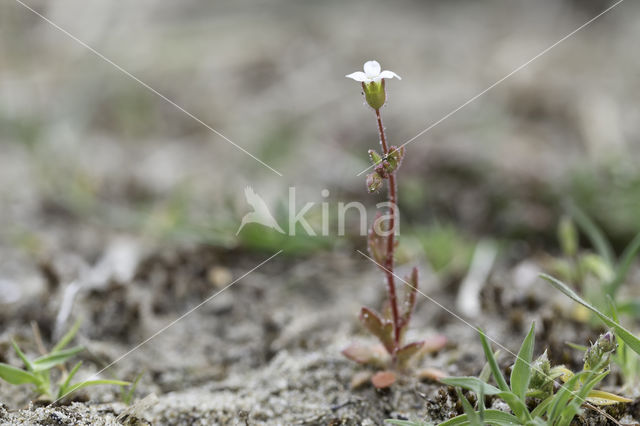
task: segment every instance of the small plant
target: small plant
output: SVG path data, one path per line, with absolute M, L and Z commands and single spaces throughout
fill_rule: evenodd
M 622 341 L 629 348 L 640 355 L 640 340 L 631 332 L 623 326 L 620 323 L 617 319 L 609 317 L 592 305 L 583 299 L 568 286 L 561 281 L 547 274 L 541 274 L 540 276 L 561 292 L 593 313 L 605 324 L 613 330 L 618 341 Z
M 125 405 L 130 406 L 134 400 L 134 396 L 137 388 L 145 372 L 143 371 L 136 376 L 129 386 L 122 386 L 121 389 L 120 399 Z
M 382 154 L 372 150 L 368 152 L 373 165 L 373 172 L 366 177 L 366 185 L 369 192 L 376 192 L 386 180 L 388 187 L 388 214 L 377 216 L 369 233 L 368 240 L 368 249 L 372 259 L 377 263 L 385 274 L 388 297 L 388 303 L 381 314 L 363 306 L 360 315 L 360 319 L 365 328 L 380 340 L 381 345 L 371 346 L 354 344 L 342 351 L 345 356 L 359 363 L 374 366 L 378 368 L 405 369 L 411 359 L 425 348 L 425 341 L 421 341 L 405 344 L 404 339 L 416 302 L 416 296 L 418 284 L 418 271 L 415 267 L 405 281 L 409 286 L 401 301 L 397 293 L 394 270 L 394 259 L 397 242 L 395 238 L 399 217 L 397 205 L 398 197 L 396 174 L 406 153 L 403 147 L 390 146 L 387 142 L 380 111 L 386 102 L 385 79 L 400 78 L 396 73 L 387 70 L 382 71 L 378 61 L 369 61 L 364 64 L 364 72 L 355 72 L 346 76 L 360 82 L 366 102 L 375 112 Z M 392 370 L 375 374 L 372 380 L 375 387 L 388 387 L 395 381 L 395 374 Z M 440 347 L 444 342 L 440 339 Z
M 640 380 L 640 357 L 632 355 L 629 350 L 634 351 L 636 355 L 640 355 L 640 340 L 635 335 L 620 324 L 616 303 L 608 296 L 610 311 L 613 313 L 611 317 L 604 314 L 600 310 L 583 299 L 568 286 L 560 280 L 545 274 L 540 275 L 557 289 L 570 298 L 591 312 L 604 323 L 613 330 L 616 338 L 619 343 L 619 349 L 612 359 L 621 369 L 626 388 L 630 388 Z
M 609 360 L 616 347 L 612 333 L 603 334 L 586 352 L 583 370 L 578 373 L 574 373 L 563 366 L 551 367 L 546 351 L 533 362 L 532 359 L 535 336 L 535 325 L 533 324 L 520 349 L 512 369 L 509 384 L 505 381 L 485 334 L 480 333 L 483 348 L 491 372 L 498 387 L 494 387 L 481 378 L 471 377 L 452 377 L 441 379 L 442 383 L 471 390 L 478 395 L 478 412 L 474 409 L 466 398 L 459 393 L 465 413 L 441 424 L 444 425 L 481 425 L 485 424 L 506 425 L 541 425 L 568 426 L 584 404 L 608 405 L 631 400 L 606 392 L 592 389 L 608 375 Z M 493 409 L 485 409 L 484 402 L 484 395 L 494 395 L 505 401 L 513 414 Z M 528 399 L 534 398 L 538 403 L 532 411 L 528 407 Z M 558 379 L 565 383 L 556 389 Z
M 114 380 L 91 380 L 74 383 L 71 382 L 83 363 L 80 361 L 67 373 L 64 367 L 64 363 L 85 349 L 79 345 L 65 350 L 79 329 L 79 322 L 55 345 L 51 352 L 33 360 L 29 360 L 16 343 L 12 341 L 13 347 L 17 355 L 22 361 L 25 368 L 21 369 L 4 363 L 0 363 L 0 378 L 13 385 L 32 384 L 40 397 L 49 401 L 57 401 L 76 391 L 90 386 L 101 385 L 109 385 L 128 386 L 129 382 Z M 57 384 L 52 381 L 52 371 L 58 366 L 64 373 Z
M 567 208 L 571 214 L 562 218 L 558 227 L 558 237 L 563 253 L 563 258 L 553 259 L 549 265 L 549 269 L 579 290 L 584 298 L 599 309 L 611 314 L 606 301 L 608 296 L 616 300 L 620 289 L 625 282 L 633 261 L 640 252 L 640 234 L 636 235 L 622 252 L 620 258 L 616 259 L 611 245 L 600 228 L 581 210 L 576 205 L 568 205 Z M 640 300 L 626 300 L 618 302 L 618 312 L 640 317 Z M 595 251 L 579 251 L 579 238 L 575 223 L 588 238 Z

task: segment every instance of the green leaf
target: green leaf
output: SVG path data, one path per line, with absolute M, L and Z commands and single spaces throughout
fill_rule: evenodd
M 551 422 L 558 420 L 562 412 L 575 392 L 576 385 L 581 381 L 583 377 L 588 376 L 588 372 L 583 371 L 574 375 L 565 383 L 561 387 L 554 397 L 553 402 L 548 412 L 548 417 Z
M 485 395 L 482 388 L 481 391 L 477 396 L 478 402 L 478 410 L 481 419 L 484 419 L 484 413 L 486 408 L 485 405 Z
M 483 365 L 483 366 L 482 370 L 478 376 L 478 378 L 485 382 L 489 382 L 490 379 L 492 374 L 491 368 L 488 362 Z M 500 354 L 500 350 L 498 350 L 494 352 L 494 358 L 498 358 Z
M 20 358 L 23 362 L 28 371 L 34 371 L 33 365 L 32 364 L 28 359 L 26 356 L 19 347 L 16 342 L 12 339 L 12 345 L 16 353 Z
M 132 383 L 133 384 L 127 388 L 129 389 L 123 387 L 121 397 L 122 401 L 127 405 L 131 405 L 136 389 L 145 372 L 144 370 L 137 375 Z
M 399 349 L 396 353 L 396 357 L 398 364 L 401 368 L 405 366 L 410 360 L 414 356 L 421 350 L 424 345 L 425 341 L 417 341 L 419 342 L 414 342 L 406 345 Z
M 513 366 L 510 379 L 512 392 L 518 396 L 522 400 L 524 399 L 529 383 L 531 375 L 531 365 L 533 353 L 535 337 L 535 323 L 532 323 L 530 330 L 523 342 L 516 359 L 514 366 Z
M 524 400 L 520 398 L 512 392 L 508 391 L 499 393 L 498 396 L 506 402 L 509 406 L 513 412 L 520 420 L 524 422 L 532 419 Z
M 382 160 L 382 157 L 374 150 L 370 149 L 368 152 L 369 155 L 372 162 L 376 165 L 380 164 Z
M 4 363 L 0 363 L 0 378 L 11 384 L 16 385 L 26 384 L 30 383 L 36 385 L 40 384 L 40 379 L 32 373 Z
M 618 342 L 618 347 L 614 356 L 616 359 L 616 361 L 620 366 L 622 370 L 623 376 L 635 376 L 635 374 L 629 371 L 629 357 L 628 359 L 629 354 L 626 345 L 624 341 L 619 339 Z M 617 323 L 620 323 L 619 316 L 617 306 L 616 304 L 610 295 L 607 295 L 607 300 L 609 304 L 612 315 L 612 319 Z
M 471 404 L 468 400 L 463 394 L 459 388 L 456 388 L 456 392 L 462 404 L 464 411 L 467 416 L 468 421 L 470 426 L 483 426 L 483 422 L 481 418 L 477 412 L 476 412 Z
M 588 395 L 596 384 L 597 384 L 604 379 L 608 373 L 608 371 L 596 375 L 592 373 L 589 374 L 585 384 L 580 389 L 573 400 L 563 409 L 561 413 L 559 425 L 566 426 L 570 425 L 571 421 L 580 410 L 580 406 L 586 401 Z
M 81 322 L 80 320 L 77 320 L 72 327 L 60 340 L 54 347 L 51 352 L 53 353 L 62 351 L 71 341 L 75 336 L 80 328 Z
M 620 321 L 616 304 L 612 297 L 610 295 L 606 295 L 607 302 L 609 306 L 611 313 L 613 321 L 617 323 L 621 322 Z
M 63 350 L 46 355 L 39 358 L 33 361 L 33 365 L 34 371 L 45 371 L 50 369 L 65 362 L 76 355 L 85 349 L 79 346 L 69 349 Z
M 448 377 L 440 380 L 440 382 L 452 386 L 461 387 L 472 391 L 479 395 L 496 395 L 503 399 L 520 419 L 525 420 L 531 419 L 525 403 L 519 399 L 519 397 L 510 391 L 501 391 L 497 388 L 491 385 L 486 383 L 475 377 Z
M 475 377 L 466 376 L 464 377 L 449 377 L 441 379 L 440 378 L 440 382 L 446 384 L 450 386 L 460 387 L 472 391 L 477 394 L 492 395 L 496 395 L 502 392 L 501 390 L 487 383 L 486 383 Z
M 510 391 L 510 390 L 501 372 L 496 359 L 494 356 L 487 338 L 485 334 L 480 330 L 480 336 L 485 356 L 490 367 L 495 380 L 498 385 L 498 388 L 502 391 Z
M 547 408 L 554 399 L 554 395 L 551 395 L 546 398 L 539 403 L 531 413 L 532 417 L 537 418 L 537 417 L 541 417 L 544 412 L 545 412 Z
M 62 395 L 66 394 L 67 390 L 69 387 L 72 379 L 78 371 L 82 364 L 82 361 L 79 361 L 72 369 L 67 376 L 67 377 L 60 387 L 59 390 L 59 394 L 58 398 Z
M 130 385 L 130 382 L 115 380 L 91 380 L 88 381 L 77 383 L 69 387 L 66 392 L 60 394 L 58 398 L 63 398 L 76 391 L 87 387 L 99 385 L 109 385 L 126 386 Z
M 581 345 L 571 342 L 565 342 L 565 344 L 573 349 L 578 350 L 576 351 L 584 352 L 588 350 L 588 347 L 583 345 Z
M 627 346 L 640 355 L 640 340 L 624 327 L 613 320 L 585 301 L 564 283 L 546 274 L 542 274 L 540 276 L 552 284 L 552 285 L 574 301 L 582 305 L 594 313 L 607 325 L 615 330 L 616 336 L 627 344 Z
M 592 403 L 596 405 L 612 405 L 620 403 L 628 403 L 633 402 L 633 400 L 619 395 L 604 391 L 598 390 L 591 390 L 587 395 L 587 400 Z
M 579 226 L 585 233 L 600 256 L 601 256 L 606 260 L 609 265 L 614 265 L 614 260 L 613 249 L 601 230 L 583 211 L 574 204 L 568 204 L 567 207 Z
M 518 418 L 511 414 L 499 410 L 489 409 L 484 412 L 484 423 L 500 426 L 510 426 L 523 424 Z M 470 425 L 467 415 L 463 414 L 440 424 L 440 426 L 447 426 Z

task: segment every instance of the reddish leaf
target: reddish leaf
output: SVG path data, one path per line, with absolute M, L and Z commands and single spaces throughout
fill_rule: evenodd
M 433 368 L 426 368 L 418 371 L 417 373 L 417 377 L 422 380 L 427 380 L 436 382 L 445 377 L 447 377 L 447 374 L 440 370 Z
M 369 345 L 354 343 L 343 350 L 342 354 L 349 359 L 358 363 L 365 365 L 370 365 L 376 367 L 385 367 L 388 363 L 390 358 L 384 347 L 381 344 Z
M 401 318 L 401 324 L 403 328 L 408 325 L 416 303 L 416 297 L 418 286 L 419 279 L 418 274 L 418 269 L 414 267 L 410 276 L 406 277 L 405 281 L 405 285 L 404 300 L 401 307 L 402 311 Z
M 360 387 L 369 382 L 373 374 L 369 371 L 361 371 L 356 373 L 352 376 L 350 383 L 350 387 L 352 390 Z
M 396 380 L 396 376 L 394 372 L 388 371 L 382 371 L 373 375 L 371 381 L 374 386 L 379 389 L 390 387 Z
M 419 341 L 408 344 L 401 348 L 397 351 L 396 356 L 397 361 L 400 368 L 404 368 L 413 356 L 420 352 L 424 345 L 425 341 Z
M 438 334 L 429 338 L 424 340 L 424 345 L 422 351 L 424 354 L 437 352 L 445 347 L 448 341 L 446 337 Z
M 395 344 L 393 336 L 393 325 L 391 321 L 381 319 L 378 314 L 368 308 L 362 307 L 360 315 L 360 319 L 363 324 L 371 333 L 377 337 L 387 350 L 389 353 L 393 353 Z

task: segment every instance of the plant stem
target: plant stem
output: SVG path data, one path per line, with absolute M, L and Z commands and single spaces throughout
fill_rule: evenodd
M 385 266 L 385 271 L 387 278 L 387 284 L 393 320 L 395 344 L 396 351 L 400 344 L 400 337 L 401 329 L 397 303 L 397 299 L 395 281 L 393 272 L 394 266 L 394 258 L 395 244 L 394 240 L 395 228 L 395 215 L 397 203 L 397 191 L 395 179 L 395 172 L 391 172 L 388 178 L 388 187 L 389 201 L 391 204 L 389 208 L 389 229 L 391 232 L 387 238 L 387 254 Z M 376 114 L 379 135 L 384 157 L 389 154 L 389 151 L 379 108 L 377 109 Z M 395 362 L 395 352 L 392 356 Z

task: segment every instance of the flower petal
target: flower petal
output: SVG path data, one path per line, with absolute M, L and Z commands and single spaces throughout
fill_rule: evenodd
M 356 81 L 360 82 L 364 82 L 369 80 L 369 79 L 365 73 L 360 71 L 356 72 L 355 72 L 345 76 L 348 78 L 350 78 Z
M 363 68 L 365 73 L 369 78 L 373 78 L 378 76 L 380 74 L 381 68 L 380 64 L 377 61 L 373 60 L 372 61 L 368 61 L 364 64 Z
M 383 71 L 382 71 L 379 76 L 381 78 L 388 78 L 390 79 L 395 77 L 396 78 L 400 80 L 401 80 L 401 77 L 395 73 L 391 71 L 387 70 Z

